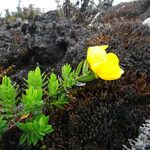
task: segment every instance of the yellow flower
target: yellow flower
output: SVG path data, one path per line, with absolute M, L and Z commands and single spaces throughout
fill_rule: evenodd
M 102 62 L 107 61 L 106 54 L 107 54 L 105 50 L 105 49 L 109 47 L 106 45 L 102 45 L 104 46 L 99 46 L 89 47 L 88 49 L 87 56 L 87 60 L 90 65 L 93 64 L 94 64 L 98 62 Z
M 89 47 L 88 49 L 87 56 L 87 60 L 92 70 L 96 75 L 102 79 L 107 80 L 114 80 L 119 79 L 124 72 L 120 67 L 119 64 L 119 60 L 117 56 L 113 53 L 106 53 L 106 49 L 108 48 L 108 45 L 102 45 L 104 46 L 99 46 Z

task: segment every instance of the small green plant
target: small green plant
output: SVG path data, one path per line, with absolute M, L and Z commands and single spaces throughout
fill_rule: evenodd
M 0 141 L 2 137 L 1 136 L 7 129 L 8 128 L 7 123 L 7 121 L 3 119 L 4 118 L 0 116 Z
M 83 83 L 88 82 L 94 80 L 96 77 L 94 73 L 89 70 L 88 64 L 86 60 L 85 61 L 81 61 L 77 67 L 77 69 L 76 70 L 72 70 L 71 66 L 67 64 L 62 67 L 62 76 L 63 80 L 62 82 L 64 87 L 66 88 L 70 88 L 75 85 L 81 85 L 78 83 L 83 82 L 85 82 Z
M 74 84 L 75 86 L 75 79 L 76 75 L 75 71 L 73 71 L 71 70 L 71 66 L 68 64 L 67 64 L 63 66 L 62 69 L 62 74 L 63 82 L 62 82 L 64 86 L 64 87 L 69 88 L 71 88 Z
M 65 105 L 69 103 L 68 94 L 68 89 L 76 85 L 86 85 L 82 82 L 92 81 L 96 77 L 89 71 L 87 61 L 82 62 L 78 66 L 76 70 L 73 70 L 69 64 L 64 65 L 62 68 L 62 72 L 61 77 L 57 77 L 52 71 L 49 78 L 46 81 L 46 75 L 43 73 L 42 75 L 39 66 L 33 71 L 29 71 L 27 80 L 25 80 L 26 88 L 18 94 L 17 86 L 11 82 L 10 78 L 6 76 L 3 77 L 2 82 L 0 86 L 0 116 L 1 114 L 0 121 L 0 135 L 4 133 L 5 131 L 11 129 L 8 127 L 17 126 L 22 132 L 20 140 L 20 144 L 25 142 L 29 145 L 33 144 L 35 146 L 39 140 L 43 140 L 43 137 L 47 134 L 49 134 L 54 131 L 54 130 L 51 124 L 49 124 L 49 117 L 44 115 L 43 109 L 51 109 L 55 108 L 62 109 Z
M 45 79 L 44 74 L 41 74 L 41 71 L 39 67 L 36 67 L 35 71 L 30 71 L 28 74 L 28 80 L 26 80 L 27 84 L 28 87 L 32 86 L 36 89 L 41 88 L 42 90 L 43 83 Z
M 16 110 L 16 102 L 17 92 L 17 88 L 15 88 L 15 85 L 12 85 L 10 78 L 6 76 L 4 76 L 2 80 L 2 84 L 0 86 L 0 100 L 1 112 L 4 114 L 2 115 L 6 117 L 4 118 L 11 118 L 14 114 Z
M 50 98 L 51 97 L 55 97 L 59 92 L 59 86 L 60 88 L 59 80 L 58 80 L 56 75 L 53 73 L 51 73 L 49 80 L 48 89 Z
M 63 108 L 63 106 L 69 103 L 69 102 L 66 95 L 64 90 L 61 86 L 59 80 L 58 80 L 56 75 L 53 73 L 51 73 L 50 76 L 48 84 L 48 90 L 49 94 L 48 92 L 49 97 L 49 101 L 51 105 L 59 108 Z
M 26 140 L 28 144 L 29 145 L 33 144 L 35 146 L 39 140 L 43 140 L 43 136 L 44 136 L 49 133 L 53 132 L 54 130 L 51 125 L 48 124 L 49 119 L 50 118 L 43 115 L 40 115 L 36 117 L 36 118 L 29 122 L 23 123 L 18 122 L 17 125 L 24 133 L 22 135 L 20 139 L 20 144 L 23 144 Z
M 61 93 L 63 94 L 58 95 L 57 99 L 53 99 L 50 104 L 55 106 L 59 108 L 63 108 L 63 106 L 69 103 L 68 99 L 65 93 Z
M 81 61 L 77 67 L 77 69 L 76 70 L 72 70 L 71 66 L 69 64 L 65 64 L 62 68 L 61 72 L 63 77 L 58 79 L 56 75 L 53 73 L 51 73 L 48 84 L 49 100 L 50 104 L 53 106 L 60 107 L 58 108 L 63 108 L 63 106 L 69 103 L 69 101 L 67 97 L 67 93 L 69 88 L 71 88 L 76 85 L 84 85 L 86 84 L 82 82 L 88 82 L 93 80 L 94 78 L 95 80 L 95 75 L 92 73 L 91 72 L 88 67 L 87 61 Z
M 34 89 L 34 87 L 30 86 L 32 87 L 28 87 L 30 88 L 26 90 L 26 94 L 22 96 L 22 102 L 24 107 L 23 112 L 26 114 L 31 114 L 29 113 L 36 114 L 41 114 L 42 112 L 43 101 L 42 100 L 42 89 Z
M 81 61 L 77 67 L 76 72 L 77 76 L 76 77 L 76 81 L 79 82 L 89 82 L 97 78 L 95 74 L 89 70 L 89 66 L 87 62 L 87 60 L 83 61 L 85 62 Z M 81 73 L 82 71 L 82 75 Z

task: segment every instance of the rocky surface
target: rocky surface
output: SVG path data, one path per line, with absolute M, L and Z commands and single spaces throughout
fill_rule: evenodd
M 7 29 L 7 26 L 1 26 L 0 29 L 0 63 L 2 66 L 6 66 L 10 65 L 10 64 L 15 62 L 17 59 L 21 58 L 21 46 L 22 48 L 23 50 L 23 47 L 21 45 L 22 42 L 23 44 L 23 37 L 20 30 L 18 29 Z
M 129 149 L 134 150 L 149 150 L 150 148 L 150 120 L 146 120 L 146 123 L 140 127 L 139 132 L 139 136 L 135 139 L 134 140 L 132 139 L 128 140 L 130 141 L 131 148 L 126 148 L 128 147 L 124 146 L 124 150 L 131 150 Z
M 21 76 L 28 70 L 33 68 L 29 66 L 34 66 L 38 65 L 42 66 L 46 68 L 50 68 L 54 67 L 60 69 L 61 64 L 69 63 L 73 66 L 77 66 L 78 62 L 85 58 L 86 50 L 84 43 L 87 38 L 90 34 L 84 26 L 78 24 L 74 24 L 74 23 L 68 20 L 57 20 L 58 16 L 53 12 L 49 12 L 44 16 L 40 16 L 31 21 L 22 22 L 22 24 L 18 27 L 8 24 L 6 28 L 6 24 L 2 25 L 0 29 L 0 63 L 3 67 L 7 67 L 11 65 L 15 65 L 17 69 L 19 69 L 18 73 L 23 72 Z M 9 25 L 9 30 L 8 28 Z M 18 76 L 20 75 L 15 75 Z
M 27 64 L 30 65 L 36 65 L 38 64 L 44 66 L 50 67 L 57 66 L 57 67 L 67 62 L 73 64 L 71 65 L 76 66 L 78 62 L 85 58 L 86 50 L 85 42 L 88 38 L 92 36 L 94 32 L 87 28 L 81 24 L 76 24 L 72 21 L 61 19 L 58 15 L 56 11 L 52 11 L 47 13 L 32 20 L 27 21 L 23 21 L 17 20 L 14 22 L 4 23 L 0 28 L 0 64 L 5 67 L 12 64 L 17 66 L 22 67 Z M 116 20 L 120 18 L 122 20 L 121 23 L 128 22 L 130 20 L 123 17 L 129 17 L 134 22 L 136 18 L 140 22 L 140 17 L 141 15 L 145 16 L 150 15 L 146 12 L 149 11 L 149 1 L 145 0 L 141 2 L 134 2 L 122 4 L 107 9 L 102 17 L 99 22 L 103 23 L 103 31 L 115 22 L 115 24 L 120 24 Z M 96 31 L 99 27 L 95 25 Z M 128 10 L 131 9 L 131 11 Z M 115 27 L 118 28 L 118 26 Z

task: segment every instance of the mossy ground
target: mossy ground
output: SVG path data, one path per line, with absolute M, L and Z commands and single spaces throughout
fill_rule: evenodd
M 0 67 L 0 78 L 6 74 L 11 76 L 12 80 L 16 82 L 20 85 L 19 89 L 22 89 L 23 84 L 22 79 L 27 76 L 27 72 L 38 64 L 43 71 L 49 72 L 53 66 L 57 73 L 63 63 L 71 63 L 75 67 L 82 59 L 86 57 L 86 49 L 90 46 L 109 44 L 108 52 L 114 52 L 120 58 L 120 64 L 123 68 L 125 72 L 119 80 L 113 81 L 105 81 L 98 79 L 90 83 L 88 83 L 83 87 L 75 87 L 69 91 L 69 95 L 70 103 L 63 110 L 53 109 L 47 109 L 43 111 L 51 117 L 50 121 L 55 129 L 54 133 L 45 137 L 43 142 L 39 142 L 35 147 L 25 145 L 19 145 L 18 141 L 21 133 L 16 127 L 9 130 L 3 135 L 2 148 L 4 150 L 29 150 L 33 149 L 72 150 L 122 150 L 122 144 L 129 145 L 128 139 L 137 137 L 139 128 L 147 119 L 150 119 L 150 68 L 149 64 L 150 40 L 150 32 L 149 28 L 141 24 L 141 19 L 139 19 L 138 12 L 135 16 L 131 14 L 131 18 L 125 15 L 125 18 L 119 22 L 112 18 L 110 13 L 103 17 L 105 21 L 101 30 L 96 26 L 91 29 L 83 27 L 85 25 L 77 25 L 72 22 L 64 20 L 59 22 L 59 19 L 52 19 L 50 13 L 48 13 L 34 20 L 25 26 L 25 33 L 19 28 L 16 29 L 21 36 L 21 44 L 11 48 L 5 59 L 0 60 L 7 65 L 12 67 Z M 4 32 L 2 27 L 3 34 L 0 36 L 7 35 L 4 39 L 16 45 L 16 38 L 12 38 L 17 34 L 11 37 L 8 29 Z M 7 46 L 5 46 L 5 42 L 1 42 L 2 52 L 6 52 Z M 119 13 L 120 9 L 116 14 L 118 20 L 125 14 L 123 13 Z M 131 13 L 125 10 L 127 15 Z M 12 52 L 15 54 L 12 60 Z M 24 46 L 24 53 L 21 53 Z M 121 16 L 117 16 L 117 14 L 121 14 Z
M 139 128 L 150 115 L 150 106 L 149 85 L 149 80 L 147 75 L 143 74 L 138 74 L 132 69 L 124 74 L 122 78 L 116 81 L 104 81 L 100 79 L 94 81 L 90 83 L 83 87 L 75 87 L 69 91 L 70 102 L 71 103 L 61 110 L 56 109 L 46 110 L 45 109 L 45 113 L 50 116 L 52 124 L 55 130 L 53 134 L 45 137 L 43 142 L 39 142 L 39 144 L 35 147 L 27 147 L 26 144 L 21 146 L 20 147 L 18 143 L 20 132 L 16 127 L 12 129 L 4 135 L 3 143 L 5 148 L 3 149 L 15 149 L 43 149 L 47 149 L 51 148 L 54 150 L 106 150 L 122 150 L 122 144 L 129 145 L 128 139 L 137 137 Z

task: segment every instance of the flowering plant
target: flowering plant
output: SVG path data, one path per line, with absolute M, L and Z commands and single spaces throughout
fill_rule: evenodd
M 99 77 L 104 80 L 114 80 L 119 79 L 124 72 L 123 69 L 120 68 L 119 64 L 119 60 L 116 54 L 112 53 L 107 53 L 106 50 L 108 47 L 108 45 L 101 45 L 103 46 L 99 46 L 89 47 L 88 49 L 87 56 L 87 60 L 92 71 Z
M 97 76 L 105 80 L 115 80 L 120 78 L 124 71 L 120 68 L 119 64 L 119 60 L 117 56 L 113 53 L 106 53 L 107 45 L 102 46 L 88 47 L 87 60 L 80 62 L 74 71 L 69 64 L 65 64 L 62 68 L 61 73 L 61 77 L 56 75 L 52 72 L 48 78 L 45 73 L 41 74 L 41 71 L 39 67 L 32 71 L 29 71 L 27 81 L 25 78 L 26 84 L 25 92 L 20 91 L 18 92 L 19 89 L 17 85 L 12 83 L 11 78 L 4 76 L 0 85 L 0 139 L 3 134 L 14 126 L 17 126 L 22 132 L 20 139 L 20 144 L 23 144 L 25 141 L 29 145 L 33 144 L 35 146 L 39 140 L 43 140 L 44 136 L 53 132 L 54 131 L 53 127 L 49 122 L 49 116 L 44 115 L 44 109 L 52 109 L 53 107 L 58 108 L 62 108 L 69 103 L 69 99 L 68 95 L 69 89 L 76 85 L 79 86 L 84 86 L 88 82 L 94 80 Z M 90 71 L 89 66 L 91 69 Z

